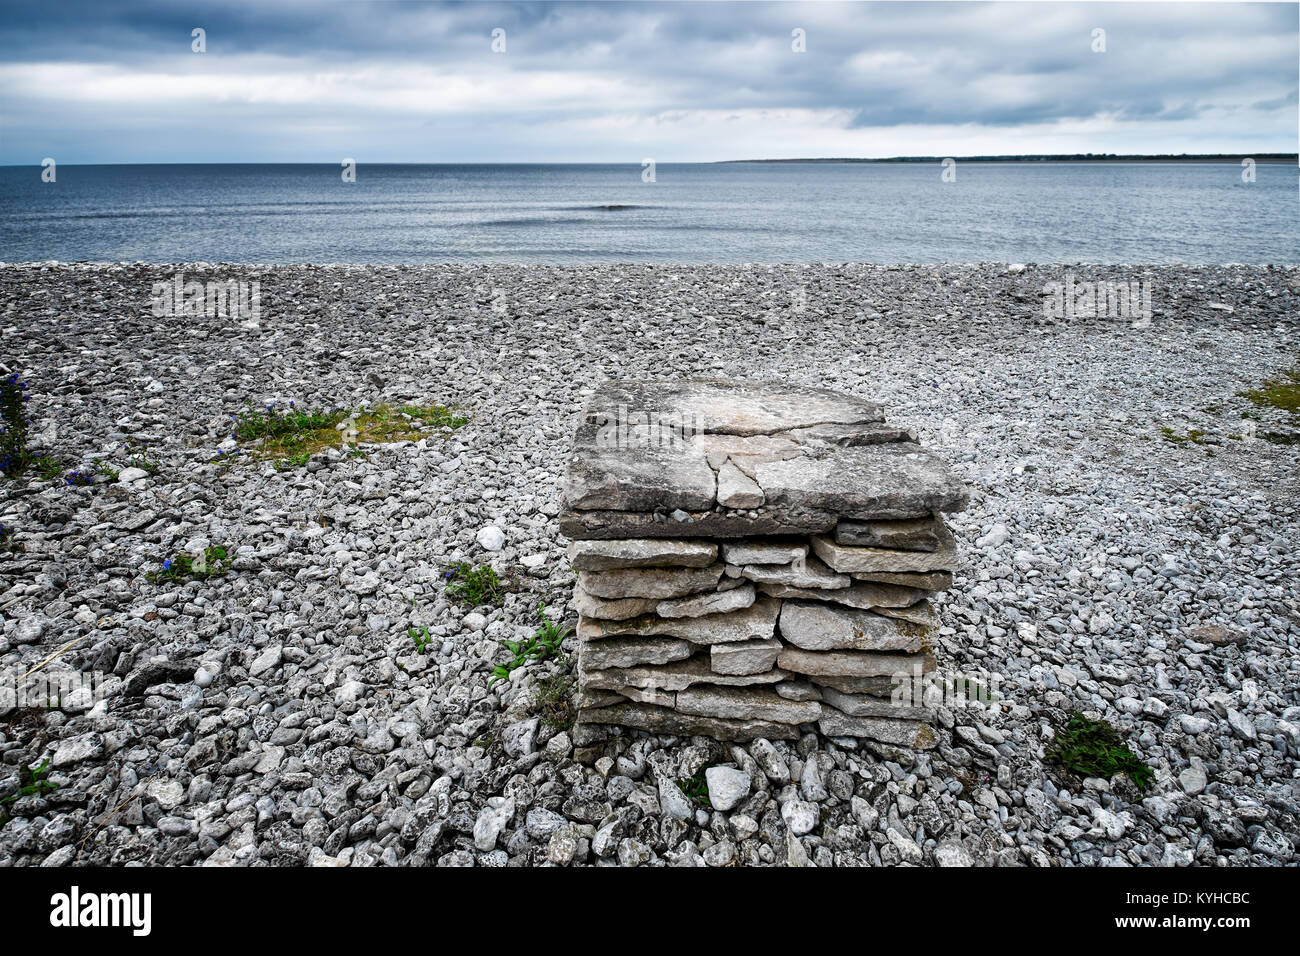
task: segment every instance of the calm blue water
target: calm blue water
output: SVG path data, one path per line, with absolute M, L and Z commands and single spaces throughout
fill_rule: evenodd
M 938 164 L 660 164 L 653 184 L 642 183 L 640 165 L 361 165 L 354 184 L 342 183 L 338 165 L 59 166 L 56 184 L 42 183 L 38 167 L 0 167 L 0 261 L 92 260 L 409 263 L 446 262 L 672 262 L 947 262 L 992 261 L 1129 263 L 1300 262 L 1300 207 L 1295 166 L 1259 164 L 1255 184 L 1242 184 L 1240 166 L 1227 164 L 960 164 L 955 184 L 942 183 Z

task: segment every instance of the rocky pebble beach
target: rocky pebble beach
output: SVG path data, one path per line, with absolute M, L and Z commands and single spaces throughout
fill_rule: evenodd
M 1294 366 L 1300 334 L 1300 270 L 1265 267 L 866 266 L 266 266 L 42 263 L 0 265 L 0 371 L 28 383 L 31 453 L 59 462 L 60 473 L 0 479 L 0 675 L 103 675 L 54 709 L 0 704 L 0 865 L 731 865 L 1226 866 L 1296 864 L 1300 833 L 1300 528 L 1294 416 L 1257 396 Z M 559 526 L 564 468 L 583 405 L 605 379 L 741 378 L 833 389 L 881 405 L 970 490 L 969 508 L 946 517 L 958 552 L 951 589 L 931 594 L 937 667 L 997 686 L 991 703 L 937 708 L 931 751 L 816 735 L 737 742 L 628 732 L 590 765 L 579 761 L 566 719 L 576 663 L 576 579 Z M 449 407 L 467 423 L 417 428 L 401 440 L 318 450 L 301 462 L 272 460 L 232 433 L 233 415 L 288 408 Z M 1081 777 L 1050 758 L 1055 733 L 1076 713 L 1111 724 L 1151 776 Z M 1084 281 L 1151 282 L 1151 321 L 1045 316 L 1044 288 L 1070 274 Z M 260 316 L 155 316 L 153 284 L 186 279 L 259 282 Z M 503 584 L 499 600 L 471 607 L 446 575 L 459 564 L 492 566 Z M 169 574 L 165 562 L 220 546 L 229 561 L 208 575 Z M 565 636 L 559 651 L 506 665 L 547 619 Z

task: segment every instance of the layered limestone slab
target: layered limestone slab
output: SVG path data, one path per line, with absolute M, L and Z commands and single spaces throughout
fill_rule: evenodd
M 643 689 L 631 687 L 622 687 L 617 690 L 620 697 L 640 703 L 670 708 L 676 708 L 676 698 L 675 694 L 655 689 Z
M 914 432 L 885 424 L 879 406 L 852 396 L 777 383 L 691 380 L 671 382 L 617 381 L 603 383 L 587 402 L 566 479 L 559 528 L 571 539 L 570 558 L 577 572 L 579 709 L 571 737 L 587 753 L 622 727 L 664 734 L 703 734 L 721 739 L 794 738 L 814 726 L 825 734 L 917 747 L 933 746 L 924 706 L 894 706 L 894 685 L 935 669 L 926 634 L 939 624 L 926 593 L 950 586 L 957 552 L 940 514 L 966 507 L 967 491 L 939 459 L 918 447 Z
M 754 565 L 787 565 L 804 560 L 808 554 L 809 546 L 807 542 L 769 542 L 748 540 L 750 541 L 725 542 L 721 546 L 722 558 L 726 564 L 735 566 Z
M 809 589 L 839 589 L 848 588 L 851 583 L 850 575 L 834 572 L 821 561 L 814 557 L 810 557 L 798 564 L 786 565 L 748 565 L 741 569 L 741 573 L 745 578 L 760 584 L 777 584 Z
M 876 613 L 920 626 L 928 632 L 939 626 L 939 620 L 932 607 L 925 599 L 914 605 L 900 608 L 880 607 L 872 608 Z
M 779 722 L 756 719 L 728 719 L 686 714 L 673 709 L 629 702 L 629 703 L 582 711 L 583 724 L 614 725 L 644 730 L 651 733 L 681 735 L 703 735 L 726 741 L 747 741 L 761 737 L 769 739 L 795 739 L 801 735 L 797 726 Z
M 751 509 L 764 505 L 765 497 L 761 488 L 752 478 L 731 462 L 727 461 L 721 464 L 717 472 L 717 501 L 723 507 L 739 509 Z
M 893 745 L 923 750 L 932 749 L 937 743 L 932 730 L 924 722 L 880 717 L 853 717 L 842 713 L 831 707 L 823 705 L 823 712 L 817 724 L 821 733 L 831 737 L 862 737 Z
M 709 655 L 699 655 L 660 667 L 639 667 L 606 670 L 587 675 L 586 686 L 592 690 L 613 689 L 628 686 L 642 688 L 657 688 L 667 691 L 676 691 L 701 683 L 731 686 L 748 686 L 789 681 L 794 675 L 778 669 L 752 675 L 725 675 L 712 670 Z
M 830 423 L 847 425 L 884 422 L 880 405 L 834 391 L 784 383 L 710 379 L 670 381 L 634 380 L 607 381 L 600 386 L 588 401 L 586 415 L 589 421 L 618 420 L 620 407 L 646 413 L 650 420 L 667 421 L 678 420 L 698 427 L 699 432 L 735 436 L 769 435 L 778 431 Z
M 969 501 L 965 488 L 941 460 L 909 441 L 876 445 L 811 450 L 807 456 L 758 464 L 754 475 L 772 508 L 796 511 L 816 511 L 854 519 L 903 519 L 929 516 L 934 511 L 961 511 Z
M 679 537 L 686 536 L 717 539 L 745 538 L 754 536 L 803 534 L 831 532 L 837 520 L 836 516 L 827 512 L 770 508 L 766 505 L 752 512 L 731 510 L 618 511 L 614 510 L 570 511 L 560 514 L 559 525 L 561 533 L 570 539 L 614 539 L 634 537 Z
M 714 542 L 661 539 L 626 539 L 610 541 L 571 541 L 568 552 L 573 569 L 591 571 L 664 566 L 701 568 L 711 566 L 717 560 L 718 546 Z
M 853 424 L 826 423 L 779 432 L 777 436 L 791 439 L 805 446 L 816 445 L 858 446 L 903 441 L 917 441 L 917 435 L 913 430 L 879 423 L 862 422 Z
M 779 695 L 789 700 L 802 701 L 822 701 L 822 690 L 808 680 L 803 678 L 795 680 L 787 680 L 776 683 L 773 687 Z
M 699 433 L 691 437 L 692 444 L 710 458 L 717 456 L 722 460 L 732 456 L 745 457 L 770 457 L 774 460 L 781 457 L 794 457 L 803 454 L 801 443 L 788 437 L 775 437 L 767 435 L 739 436 L 735 435 Z
M 612 599 L 635 597 L 661 599 L 674 598 L 714 589 L 723 571 L 723 565 L 719 563 L 706 568 L 643 568 L 580 572 L 579 585 L 587 592 L 601 598 Z
M 828 601 L 859 609 L 906 609 L 924 600 L 925 591 L 919 588 L 905 587 L 896 585 L 856 582 L 845 588 L 831 589 L 815 589 L 794 587 L 778 584 L 761 584 L 758 590 L 769 596 L 782 599 L 802 599 Z
M 601 619 L 616 620 L 626 619 L 655 611 L 659 602 L 653 599 L 635 598 L 604 599 L 587 592 L 579 585 L 575 590 L 579 613 L 585 617 Z
M 924 638 L 929 630 L 913 623 L 883 616 L 869 611 L 842 607 L 810 601 L 788 600 L 781 603 L 780 622 L 780 636 L 796 648 L 813 651 L 836 651 L 840 650 L 918 652 L 925 647 Z
M 757 592 L 751 584 L 746 583 L 739 586 L 721 591 L 684 598 L 660 601 L 654 610 L 657 615 L 663 618 L 697 617 L 710 614 L 726 613 L 747 608 L 753 605 L 757 598 Z
M 733 675 L 749 675 L 765 673 L 773 669 L 782 646 L 781 641 L 773 637 L 740 642 L 715 644 L 710 647 L 710 667 L 716 674 Z
M 883 548 L 897 550 L 934 552 L 940 547 L 939 518 L 933 517 L 908 520 L 860 522 L 852 521 L 840 521 L 834 530 L 835 543 L 846 546 Z
M 847 716 L 856 717 L 882 717 L 913 720 L 928 720 L 932 715 L 931 710 L 923 706 L 896 704 L 889 699 L 873 695 L 857 694 L 848 694 L 824 685 L 821 689 L 822 700 Z
M 943 571 L 951 572 L 956 566 L 957 559 L 955 542 L 945 528 L 940 527 L 938 533 L 940 544 L 937 550 L 931 552 L 915 551 L 900 551 L 882 548 L 844 546 L 823 535 L 812 535 L 811 544 L 814 553 L 833 570 L 845 573 L 909 573 Z
M 888 701 L 896 686 L 897 682 L 892 675 L 871 677 L 827 675 L 823 674 L 815 678 L 816 685 L 824 694 L 827 689 L 833 689 L 847 694 L 868 695 Z
M 789 700 L 778 695 L 774 690 L 758 687 L 715 687 L 707 685 L 696 685 L 678 692 L 676 696 L 676 707 L 682 713 L 703 716 L 734 719 L 751 719 L 770 720 L 792 725 L 816 721 L 821 716 L 822 708 L 818 702 Z
M 673 619 L 665 619 L 653 614 L 622 621 L 581 621 L 577 632 L 582 639 L 595 643 L 608 638 L 622 636 L 651 636 L 676 637 L 700 646 L 768 638 L 773 636 L 781 603 L 765 597 L 755 601 L 750 607 L 726 613 Z
M 880 677 L 891 678 L 895 675 L 912 673 L 915 664 L 926 670 L 934 670 L 933 654 L 928 649 L 917 654 L 883 653 L 850 650 L 834 651 L 812 651 L 787 647 L 778 656 L 778 668 L 814 677 L 814 682 L 820 683 L 820 677 Z
M 665 664 L 690 657 L 695 651 L 695 646 L 683 640 L 672 640 L 637 638 L 615 638 L 586 644 L 581 651 L 583 667 L 590 670 L 601 670 L 609 668 L 624 668 L 650 664 Z
M 933 591 L 942 591 L 951 588 L 953 582 L 952 573 L 948 571 L 934 571 L 932 572 L 907 572 L 903 573 L 877 572 L 855 573 L 851 575 L 855 580 L 872 583 L 881 583 Z
M 884 427 L 879 405 L 834 392 L 784 384 L 698 380 L 678 382 L 606 382 L 589 399 L 566 476 L 561 529 L 572 538 L 610 539 L 672 537 L 675 532 L 662 526 L 664 515 L 688 515 L 688 533 L 711 538 L 762 534 L 831 532 L 840 518 L 885 519 L 920 517 L 966 506 L 966 492 L 940 461 L 914 445 L 907 430 Z
M 716 501 L 717 476 L 702 453 L 690 446 L 662 446 L 601 447 L 596 444 L 594 426 L 581 426 L 578 433 L 578 452 L 571 461 L 564 486 L 565 500 L 569 507 L 582 510 L 653 511 L 660 509 L 710 509 Z

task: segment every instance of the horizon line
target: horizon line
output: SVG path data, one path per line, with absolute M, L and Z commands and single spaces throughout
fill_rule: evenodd
M 1247 158 L 1260 162 L 1300 162 L 1300 152 L 1242 152 L 1227 153 L 1076 153 L 1054 154 L 1038 153 L 970 155 L 966 156 L 906 155 L 883 157 L 821 157 L 753 158 L 714 160 L 660 161 L 658 165 L 695 165 L 808 163 L 813 164 L 915 163 L 952 161 L 969 163 L 1042 162 L 1220 162 L 1238 163 Z M 581 161 L 490 161 L 352 161 L 358 166 L 618 166 L 641 167 L 645 162 Z M 254 160 L 247 161 L 99 162 L 70 162 L 57 164 L 70 167 L 107 166 L 247 166 L 286 165 L 338 166 L 343 164 L 338 160 Z M 0 168 L 41 168 L 43 162 L 0 163 Z

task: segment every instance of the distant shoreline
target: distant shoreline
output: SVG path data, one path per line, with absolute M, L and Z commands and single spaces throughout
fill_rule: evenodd
M 910 156 L 875 158 L 839 157 L 736 159 L 707 161 L 663 162 L 663 166 L 695 166 L 737 164 L 870 164 L 939 163 L 948 158 L 964 163 L 1222 163 L 1239 165 L 1245 157 L 1264 164 L 1300 164 L 1300 155 L 1295 153 L 1132 155 L 1106 154 L 1012 155 L 978 156 Z M 579 167 L 636 166 L 645 165 L 632 162 L 377 162 L 360 164 L 369 167 Z M 314 160 L 275 162 L 190 162 L 144 163 L 128 162 L 59 164 L 70 168 L 103 167 L 183 167 L 206 166 L 214 167 L 319 166 L 338 167 L 338 162 Z M 0 169 L 40 168 L 37 163 L 0 163 Z
M 1125 163 L 1223 163 L 1240 164 L 1244 158 L 1251 158 L 1257 163 L 1281 164 L 1287 163 L 1300 165 L 1300 153 L 1266 153 L 1244 154 L 1126 155 L 1110 154 L 1012 155 L 988 156 L 914 156 L 879 158 L 806 158 L 721 160 L 718 164 L 755 163 L 769 164 L 788 163 L 820 164 L 937 163 L 949 158 L 965 163 L 1043 163 L 1066 162 Z

